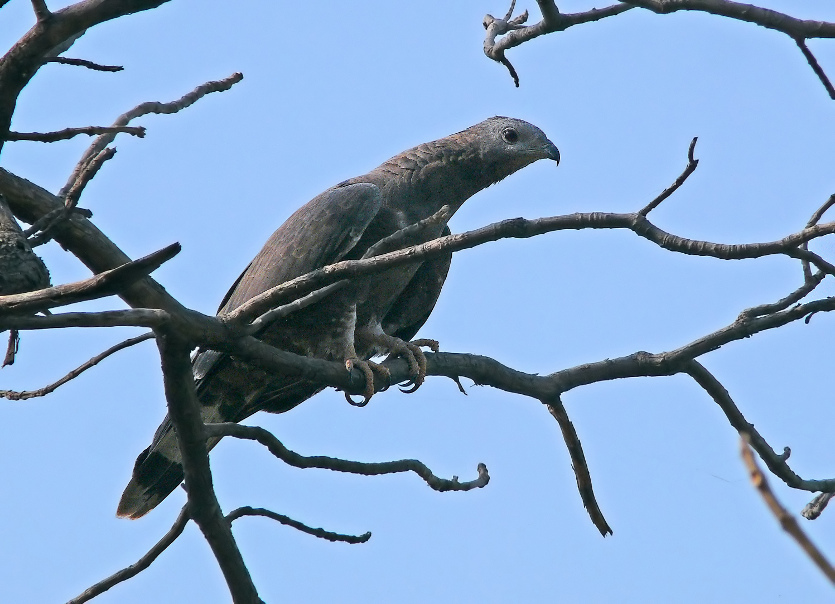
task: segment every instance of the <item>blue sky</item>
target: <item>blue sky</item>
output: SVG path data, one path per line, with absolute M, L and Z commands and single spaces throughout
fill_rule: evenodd
M 561 149 L 562 164 L 536 163 L 468 201 L 450 223 L 456 233 L 506 218 L 639 209 L 673 181 L 685 165 L 688 142 L 697 135 L 699 168 L 682 189 L 651 214 L 656 225 L 677 235 L 726 243 L 768 241 L 798 230 L 835 188 L 835 107 L 790 38 L 761 28 L 702 14 L 655 15 L 639 10 L 544 37 L 508 52 L 521 77 L 521 88 L 482 53 L 483 13 L 504 14 L 507 6 L 472 2 L 259 3 L 174 0 L 158 9 L 95 27 L 67 55 L 126 67 L 113 75 L 53 64 L 44 67 L 21 95 L 12 129 L 46 131 L 72 126 L 105 125 L 140 101 L 172 101 L 202 82 L 242 71 L 245 79 L 226 94 L 212 95 L 178 115 L 142 117 L 146 139 L 119 138 L 118 151 L 81 197 L 96 225 L 134 258 L 179 240 L 184 250 L 154 275 L 182 303 L 208 314 L 272 231 L 296 208 L 327 187 L 368 170 L 408 147 L 456 132 L 495 114 L 519 117 L 540 126 Z M 417 457 L 442 476 L 474 477 L 477 463 L 486 462 L 493 479 L 485 490 L 436 494 L 414 476 L 364 477 L 286 468 L 253 443 L 224 442 L 211 454 L 217 492 L 225 511 L 243 505 L 263 506 L 332 531 L 374 534 L 367 545 L 330 544 L 261 518 L 237 520 L 234 530 L 261 594 L 267 602 L 652 602 L 809 601 L 829 595 L 831 587 L 778 526 L 746 479 L 735 434 L 710 398 L 686 377 L 623 380 L 572 390 L 563 400 L 584 445 L 599 503 L 615 534 L 603 540 L 583 511 L 557 425 L 539 402 L 464 382 L 469 397 L 444 378 L 432 378 L 413 396 L 387 391 L 362 409 L 350 408 L 339 393 L 326 392 L 285 415 L 252 417 L 297 452 L 372 461 Z M 634 352 L 670 350 L 732 322 L 743 308 L 779 299 L 802 283 L 799 264 L 784 258 L 729 262 L 671 254 L 627 232 L 560 232 L 531 240 L 498 242 L 456 255 L 442 298 L 420 335 L 439 339 L 444 351 L 486 354 L 520 370 L 543 373 Z M 60 602 L 137 559 L 169 528 L 185 498 L 179 491 L 140 521 L 117 520 L 114 511 L 137 454 L 147 445 L 164 412 L 158 355 L 149 341 L 112 358 L 45 398 L 2 403 L 5 420 L 0 428 L 0 479 L 4 485 L 0 532 L 0 602 Z M 773 447 L 792 446 L 792 467 L 805 478 L 833 477 L 832 317 L 821 316 L 731 345 L 702 358 Z M 98 602 L 227 602 L 227 591 L 207 545 L 193 526 L 143 574 L 99 598 Z M 103 329 L 24 334 L 17 364 L 0 372 L 0 388 L 37 389 L 136 330 Z M 80 138 L 56 144 L 9 143 L 0 166 L 56 192 L 90 141 Z M 30 2 L 14 0 L 0 10 L 0 41 L 6 49 L 34 23 Z M 52 244 L 40 249 L 57 284 L 89 275 L 77 260 Z M 822 0 L 763 4 L 805 18 L 835 21 L 835 6 Z M 804 527 L 829 556 L 835 558 L 833 517 L 828 513 Z M 814 39 L 809 45 L 835 78 L 835 42 Z M 777 494 L 791 511 L 799 511 L 811 496 L 777 485 Z M 85 305 L 87 309 L 122 308 L 115 298 Z M 590 2 L 559 3 L 566 12 L 587 10 Z M 538 19 L 534 1 L 518 5 Z

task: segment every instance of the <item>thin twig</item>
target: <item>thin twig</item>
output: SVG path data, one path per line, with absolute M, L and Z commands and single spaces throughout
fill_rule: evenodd
M 44 396 L 51 393 L 59 387 L 75 378 L 88 369 L 93 367 L 106 358 L 119 351 L 139 343 L 154 338 L 153 332 L 149 332 L 142 335 L 125 340 L 111 347 L 99 354 L 93 357 L 58 380 L 42 388 L 32 391 L 22 391 L 0 390 L 0 398 L 5 398 L 9 400 L 26 400 L 32 398 Z
M 831 99 L 835 100 L 835 89 L 827 76 L 815 57 L 806 44 L 805 39 L 801 38 L 796 38 L 795 41 L 802 52 L 808 63 L 824 86 Z
M 210 437 L 220 437 L 229 436 L 242 439 L 254 440 L 265 446 L 275 456 L 289 465 L 299 468 L 317 468 L 362 475 L 380 475 L 406 472 L 410 471 L 419 475 L 432 489 L 440 492 L 451 491 L 465 491 L 486 486 L 490 480 L 486 466 L 481 463 L 477 466 L 478 478 L 471 481 L 461 482 L 455 477 L 450 480 L 436 477 L 427 466 L 418 460 L 403 460 L 375 463 L 358 462 L 322 456 L 303 456 L 288 449 L 270 432 L 258 426 L 246 426 L 233 423 L 205 424 L 206 435 Z
M 757 489 L 765 502 L 782 527 L 798 544 L 807 555 L 833 584 L 835 584 L 835 569 L 799 526 L 796 520 L 779 502 L 769 486 L 766 478 L 759 468 L 749 446 L 744 434 L 741 439 L 741 455 L 750 475 L 752 483 Z
M 275 321 L 309 306 L 329 296 L 349 283 L 349 280 L 341 280 L 314 291 L 287 304 L 282 305 L 266 312 L 254 320 L 247 331 L 252 335 L 256 335 Z
M 549 401 L 542 401 L 547 407 L 552 416 L 557 420 L 559 426 L 569 453 L 578 488 L 583 504 L 593 523 L 603 537 L 614 533 L 605 519 L 598 505 L 594 494 L 589 470 L 578 435 L 560 399 L 558 397 Z
M 152 102 L 144 102 L 118 117 L 114 122 L 113 128 L 124 127 L 135 118 L 151 113 L 160 114 L 170 114 L 178 112 L 188 107 L 204 96 L 216 92 L 224 92 L 243 79 L 243 74 L 235 73 L 225 79 L 207 82 L 199 86 L 179 99 L 168 103 Z M 89 161 L 97 155 L 115 139 L 116 132 L 103 134 L 90 145 L 77 164 L 67 182 L 58 193 L 63 196 L 74 183 Z
M 54 142 L 69 139 L 79 135 L 95 135 L 124 133 L 143 138 L 146 132 L 145 127 L 113 126 L 104 127 L 100 126 L 88 126 L 90 127 L 68 128 L 58 131 L 42 133 L 34 132 L 24 133 L 9 131 L 3 139 L 10 141 L 17 141 Z
M 814 226 L 819 222 L 828 209 L 835 205 L 835 194 L 833 194 L 812 215 L 806 225 L 807 228 Z M 810 264 L 808 260 L 802 258 L 802 268 L 805 280 L 808 284 L 812 279 L 812 274 Z M 808 243 L 801 244 L 801 249 L 808 250 Z
M 515 86 L 519 87 L 519 77 L 512 65 L 505 55 L 505 51 L 541 35 L 564 30 L 575 25 L 597 21 L 635 8 L 627 4 L 617 4 L 601 9 L 597 9 L 575 14 L 560 14 L 552 0 L 538 2 L 544 17 L 540 22 L 530 26 L 523 26 L 528 16 L 527 11 L 514 19 L 510 18 L 514 4 L 503 20 L 487 14 L 482 21 L 486 32 L 483 48 L 486 57 L 505 65 L 514 81 Z
M 703 366 L 695 360 L 692 359 L 683 363 L 682 371 L 692 377 L 714 400 L 725 414 L 730 424 L 741 435 L 745 436 L 749 444 L 753 447 L 772 473 L 793 488 L 808 490 L 830 491 L 835 490 L 835 480 L 821 481 L 805 481 L 790 468 L 787 461 L 790 450 L 786 449 L 782 454 L 778 454 L 765 440 L 752 424 L 748 422 L 740 411 L 723 385 Z M 810 488 L 812 482 L 818 483 Z M 824 482 L 826 486 L 819 485 Z
M 823 280 L 828 275 L 820 270 L 814 274 L 810 274 L 805 283 L 798 289 L 776 302 L 760 305 L 743 310 L 739 315 L 737 320 L 743 322 L 755 317 L 769 315 L 781 311 L 798 302 L 814 290 Z
M 688 151 L 688 163 L 685 169 L 672 185 L 666 189 L 653 200 L 638 212 L 639 215 L 645 216 L 659 205 L 676 191 L 697 168 L 699 160 L 694 159 L 694 153 L 695 147 L 698 137 L 694 137 L 691 142 Z
M 249 506 L 245 506 L 236 509 L 225 516 L 226 520 L 230 523 L 239 518 L 247 516 L 259 516 L 266 517 L 310 535 L 333 542 L 343 542 L 353 544 L 366 543 L 370 538 L 372 533 L 368 532 L 361 535 L 350 535 L 337 533 L 325 530 L 321 528 L 313 528 L 306 525 L 287 516 L 262 508 L 253 508 Z
M 116 72 L 124 70 L 123 66 L 102 65 L 87 60 L 74 58 L 62 57 L 50 57 L 45 59 L 43 63 L 54 63 L 77 66 L 81 66 L 95 71 L 112 72 Z
M 17 330 L 11 328 L 6 351 L 2 365 L 0 367 L 1 368 L 14 364 L 16 355 L 18 351 L 20 338 Z
M 117 572 L 92 586 L 74 598 L 69 600 L 67 604 L 82 604 L 98 596 L 116 585 L 133 577 L 149 567 L 183 532 L 190 518 L 188 511 L 188 504 L 182 509 L 172 527 L 149 551 L 133 564 Z

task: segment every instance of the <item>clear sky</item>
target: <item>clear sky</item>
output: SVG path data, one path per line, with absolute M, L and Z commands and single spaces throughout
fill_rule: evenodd
M 516 116 L 540 126 L 561 149 L 563 162 L 535 164 L 471 199 L 450 223 L 456 233 L 503 219 L 596 211 L 636 211 L 669 185 L 685 166 L 689 140 L 698 135 L 699 168 L 685 186 L 651 215 L 658 226 L 679 235 L 726 243 L 769 241 L 798 230 L 835 188 L 835 101 L 830 100 L 791 38 L 756 26 L 692 12 L 661 16 L 638 10 L 535 40 L 508 53 L 521 76 L 521 88 L 482 53 L 484 12 L 503 15 L 508 6 L 474 1 L 281 3 L 175 0 L 158 9 L 95 27 L 66 54 L 127 68 L 116 75 L 57 65 L 45 66 L 21 95 L 12 129 L 41 132 L 70 126 L 105 125 L 140 101 L 171 101 L 203 82 L 241 71 L 246 78 L 227 93 L 211 95 L 177 116 L 145 116 L 146 139 L 118 138 L 118 151 L 81 197 L 96 225 L 134 258 L 179 240 L 184 251 L 154 275 L 182 303 L 209 314 L 271 232 L 296 208 L 335 182 L 364 173 L 407 147 L 451 134 L 493 115 Z M 372 461 L 417 457 L 442 476 L 472 479 L 478 462 L 486 463 L 493 479 L 486 488 L 466 493 L 435 493 L 414 476 L 362 477 L 287 468 L 254 443 L 224 441 L 211 455 L 222 508 L 257 505 L 333 531 L 374 534 L 366 545 L 331 544 L 261 518 L 239 519 L 233 529 L 262 597 L 269 602 L 808 602 L 831 597 L 831 587 L 780 528 L 750 485 L 738 454 L 738 437 L 710 398 L 686 377 L 621 380 L 571 391 L 563 399 L 584 446 L 599 502 L 615 534 L 603 540 L 584 512 L 557 425 L 539 402 L 464 382 L 469 397 L 445 378 L 431 378 L 415 395 L 386 391 L 361 410 L 348 406 L 340 393 L 326 392 L 285 415 L 252 417 L 297 452 Z M 438 306 L 420 335 L 439 339 L 443 351 L 483 353 L 523 371 L 544 373 L 641 350 L 668 351 L 729 323 L 746 307 L 779 299 L 802 283 L 800 266 L 785 258 L 729 262 L 675 255 L 626 232 L 553 233 L 532 240 L 499 242 L 457 254 Z M 1 404 L 4 420 L 0 426 L 0 602 L 62 602 L 142 555 L 169 528 L 185 499 L 179 491 L 139 522 L 115 519 L 116 505 L 138 452 L 146 446 L 165 411 L 156 348 L 150 341 L 113 357 L 46 398 Z M 792 468 L 807 479 L 835 475 L 830 426 L 835 422 L 832 317 L 821 316 L 729 346 L 702 358 L 774 448 L 792 447 Z M 148 570 L 97 599 L 101 602 L 226 602 L 230 598 L 208 547 L 194 526 Z M 17 364 L 0 372 L 0 388 L 35 389 L 138 330 L 103 329 L 24 334 Z M 81 137 L 64 143 L 7 143 L 0 166 L 56 192 L 90 141 Z M 29 1 L 14 0 L 0 10 L 0 41 L 6 49 L 35 22 Z M 53 244 L 40 249 L 57 285 L 90 275 L 76 259 Z M 803 18 L 835 21 L 833 2 L 764 2 Z M 802 526 L 835 559 L 835 511 Z M 835 78 L 835 40 L 809 42 L 829 75 Z M 777 494 L 796 513 L 812 497 L 776 484 Z M 87 310 L 124 307 L 114 298 L 86 305 Z M 558 4 L 569 13 L 592 8 L 580 0 Z M 519 3 L 538 19 L 535 1 Z M 832 244 L 815 247 L 831 259 Z

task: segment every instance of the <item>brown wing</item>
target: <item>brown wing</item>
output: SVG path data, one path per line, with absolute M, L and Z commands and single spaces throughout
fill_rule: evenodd
M 383 330 L 388 334 L 406 341 L 411 340 L 427 320 L 434 308 L 450 268 L 452 257 L 452 253 L 424 262 L 420 267 L 387 314 L 382 322 Z M 443 229 L 442 236 L 446 236 L 452 234 L 448 226 Z

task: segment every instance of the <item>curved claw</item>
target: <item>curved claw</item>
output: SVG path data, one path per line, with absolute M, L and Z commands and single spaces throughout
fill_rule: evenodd
M 421 384 L 413 381 L 408 382 L 414 385 L 410 388 L 400 388 L 401 393 L 413 393 L 418 390 Z
M 350 373 L 355 366 L 361 370 L 365 378 L 365 388 L 363 394 L 363 402 L 355 402 L 347 391 L 345 397 L 348 403 L 354 406 L 363 407 L 369 402 L 375 392 L 373 374 L 368 362 L 353 358 L 345 360 L 345 367 Z
M 344 395 L 347 402 L 353 406 L 358 407 L 363 407 L 367 405 L 370 400 L 370 397 L 364 396 L 361 402 L 354 401 L 351 394 L 345 392 Z

